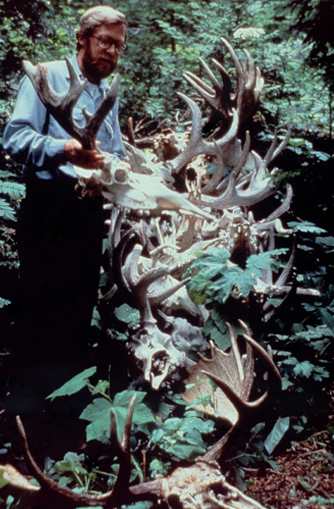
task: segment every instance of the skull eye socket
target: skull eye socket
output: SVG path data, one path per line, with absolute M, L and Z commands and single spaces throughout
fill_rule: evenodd
M 168 496 L 167 500 L 168 506 L 169 504 L 170 509 L 182 509 L 182 504 L 178 495 L 174 493 Z
M 123 183 L 127 181 L 128 179 L 128 170 L 127 170 L 120 168 L 118 169 L 116 169 L 114 175 L 114 179 L 116 183 Z

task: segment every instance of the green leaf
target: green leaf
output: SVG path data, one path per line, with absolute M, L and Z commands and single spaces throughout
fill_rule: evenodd
M 277 445 L 278 445 L 289 428 L 290 420 L 289 416 L 284 418 L 279 418 L 275 424 L 274 427 L 266 439 L 264 443 L 265 447 L 269 454 L 272 454 Z
M 0 193 L 9 195 L 10 198 L 16 201 L 22 199 L 25 195 L 25 185 L 16 182 L 2 181 L 0 179 Z
M 300 376 L 308 378 L 310 377 L 313 371 L 314 366 L 307 360 L 304 361 L 299 363 L 294 367 L 293 372 L 295 376 Z
M 10 304 L 11 304 L 11 301 L 4 299 L 0 297 L 0 309 L 1 309 Z
M 51 401 L 58 397 L 65 396 L 69 396 L 74 394 L 78 392 L 87 385 L 88 379 L 96 373 L 97 368 L 95 366 L 85 370 L 77 375 L 67 382 L 62 386 L 47 397 L 46 399 L 51 399 Z
M 0 218 L 4 220 L 16 221 L 16 215 L 15 211 L 4 199 L 0 198 Z
M 79 455 L 73 452 L 69 452 L 65 454 L 64 459 L 60 461 L 55 464 L 55 468 L 59 473 L 64 472 L 74 472 L 80 475 L 80 474 L 84 475 L 88 473 L 87 469 L 81 464 L 84 462 L 85 458 L 84 454 Z
M 201 419 L 197 417 L 197 412 L 189 412 L 185 412 L 185 418 L 171 418 L 165 420 L 161 428 L 154 430 L 152 436 L 152 443 L 157 445 L 167 453 L 175 456 L 180 459 L 184 460 L 193 461 L 199 454 L 203 454 L 206 450 L 207 446 L 202 437 L 202 434 L 208 434 L 212 432 L 214 428 L 214 421 Z
M 321 235 L 322 233 L 326 233 L 326 230 L 323 229 L 318 227 L 313 223 L 308 221 L 305 221 L 301 222 L 290 222 L 288 223 L 288 227 L 293 229 L 296 232 L 311 233 L 317 235 Z
M 104 398 L 98 398 L 94 399 L 93 403 L 87 406 L 80 415 L 80 419 L 86 420 L 91 423 L 86 428 L 86 435 L 87 441 L 96 440 L 104 440 L 109 438 L 110 426 L 110 411 L 112 408 L 112 403 Z
M 93 396 L 99 394 L 107 394 L 108 391 L 110 387 L 110 385 L 109 381 L 105 380 L 99 380 L 92 392 L 92 394 Z
M 90 422 L 86 429 L 87 441 L 94 440 L 104 440 L 109 437 L 110 425 L 110 410 L 112 409 L 114 413 L 116 421 L 118 439 L 121 439 L 129 404 L 133 395 L 136 395 L 136 400 L 133 417 L 133 424 L 139 426 L 155 422 L 154 416 L 149 408 L 142 401 L 146 395 L 146 392 L 128 391 L 124 391 L 115 395 L 114 402 L 112 403 L 104 398 L 98 398 L 94 400 L 92 404 L 88 405 L 84 410 L 80 416 L 81 419 L 86 420 Z
M 123 305 L 117 308 L 115 308 L 114 313 L 117 319 L 125 323 L 131 328 L 135 326 L 139 323 L 140 319 L 140 315 L 139 311 L 131 307 L 127 304 L 123 304 Z

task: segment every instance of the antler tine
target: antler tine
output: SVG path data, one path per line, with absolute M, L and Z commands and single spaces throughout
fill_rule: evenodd
M 267 369 L 268 375 L 268 387 L 269 387 L 264 396 L 268 397 L 269 393 L 274 392 L 273 388 L 269 386 L 271 385 L 277 390 L 281 390 L 281 376 L 279 371 L 272 359 L 263 347 L 250 336 L 244 333 L 243 337 L 252 347 L 259 355 L 262 361 L 265 365 Z M 256 401 L 255 406 L 258 406 Z
M 131 471 L 130 454 L 130 441 L 132 424 L 134 409 L 136 401 L 136 395 L 133 395 L 129 404 L 122 434 L 121 442 L 118 441 L 117 432 L 116 419 L 113 410 L 110 411 L 110 441 L 115 444 L 117 448 L 120 466 L 118 476 L 112 492 L 113 498 L 119 497 L 123 504 L 124 498 L 128 498 L 131 496 L 128 488 Z M 125 493 L 126 497 L 123 497 Z
M 222 100 L 224 97 L 222 88 L 220 84 L 211 70 L 205 62 L 201 59 L 199 59 L 201 65 L 205 74 L 208 76 L 213 86 L 212 88 L 201 79 L 192 73 L 188 72 L 184 73 L 184 77 L 189 84 L 215 109 L 222 112 L 222 113 L 226 114 L 226 108 L 223 108 Z
M 201 124 L 202 115 L 200 110 L 196 103 L 193 100 L 181 93 L 177 93 L 188 105 L 191 111 L 192 121 L 192 128 L 189 142 L 184 152 L 172 161 L 173 172 L 176 173 L 196 156 L 202 154 L 213 155 L 217 154 L 214 142 L 207 142 L 202 139 Z M 236 110 L 233 110 L 233 119 L 230 127 L 227 133 L 220 139 L 216 141 L 217 144 L 221 149 L 229 143 L 236 136 L 238 125 L 238 114 Z
M 276 149 L 277 145 L 277 132 L 275 129 L 273 140 L 263 160 L 263 163 L 266 167 L 273 159 L 273 155 Z
M 129 457 L 130 453 L 130 440 L 132 423 L 134 410 L 136 402 L 136 393 L 131 399 L 129 405 L 125 421 L 123 432 L 122 434 L 121 447 L 125 454 L 127 458 Z
M 217 188 L 223 177 L 225 166 L 222 152 L 221 150 L 215 141 L 214 142 L 216 149 L 217 166 L 214 174 L 208 183 L 201 191 L 203 193 L 209 193 Z
M 119 86 L 120 79 L 118 74 L 116 74 L 113 79 L 108 91 L 103 100 L 93 115 L 85 117 L 89 119 L 83 131 L 83 138 L 82 136 L 83 145 L 92 145 L 92 139 L 94 144 L 98 132 L 105 118 L 109 112 L 113 107 L 117 98 Z
M 132 250 L 128 255 L 125 262 L 124 269 L 124 277 L 130 287 L 135 284 L 136 280 L 138 277 L 138 263 L 144 247 L 140 244 L 135 244 Z
M 250 54 L 247 49 L 243 50 L 245 54 L 247 59 L 248 69 L 248 73 L 246 85 L 245 85 L 247 89 L 252 90 L 254 87 L 256 83 L 256 71 L 254 62 L 250 55 Z
M 272 393 L 276 390 L 280 390 L 281 386 L 281 379 L 280 374 L 275 364 L 263 347 L 252 338 L 250 337 L 248 328 L 243 322 L 239 320 L 240 323 L 247 333 L 243 335 L 246 342 L 251 346 L 253 350 L 257 352 L 261 358 L 267 369 L 268 375 L 268 390 L 256 400 L 251 402 L 243 399 L 243 396 L 239 395 L 220 377 L 213 374 L 206 370 L 202 370 L 203 373 L 216 383 L 218 387 L 222 390 L 234 406 L 239 414 L 239 418 L 236 426 L 241 427 L 244 421 L 244 420 L 249 418 L 250 412 L 253 412 L 254 408 L 259 408 L 269 396 Z M 233 352 L 237 349 L 237 357 L 240 356 L 236 343 L 233 331 L 229 323 L 227 324 L 229 331 Z
M 273 161 L 284 149 L 287 145 L 289 141 L 291 134 L 292 130 L 292 126 L 289 126 L 289 127 L 283 141 L 282 141 L 278 147 L 277 146 L 277 132 L 275 131 L 273 140 L 271 145 L 263 161 L 266 165 Z
M 222 64 L 215 59 L 213 57 L 212 61 L 215 66 L 219 72 L 222 80 L 223 82 L 223 87 L 220 87 L 224 90 L 226 99 L 230 101 L 230 95 L 232 87 L 231 80 L 228 74 L 228 73 Z
M 238 94 L 239 86 L 240 88 L 240 83 L 243 79 L 243 75 L 242 68 L 241 64 L 234 51 L 234 50 L 228 41 L 223 37 L 221 37 L 221 40 L 227 49 L 230 54 L 236 70 L 237 87 L 237 91 L 234 95 L 233 99 L 231 98 L 232 100 L 236 100 Z
M 203 98 L 209 102 L 213 100 L 215 96 L 214 91 L 214 89 L 200 78 L 191 72 L 190 71 L 186 71 L 183 75 L 183 76 L 186 80 Z
M 170 268 L 167 266 L 162 266 L 160 267 L 151 269 L 146 272 L 140 277 L 135 286 L 135 289 L 139 303 L 148 300 L 147 291 L 148 287 L 155 281 L 165 276 L 170 274 Z
M 275 151 L 273 155 L 272 160 L 276 158 L 285 148 L 287 146 L 291 136 L 292 130 L 292 126 L 291 124 L 288 128 L 287 132 L 284 139 L 280 144 Z
M 290 256 L 287 264 L 278 278 L 275 284 L 277 286 L 282 286 L 286 283 L 292 272 L 295 258 L 297 250 L 297 237 L 298 236 L 294 235 L 293 240 L 293 244 L 291 254 Z
M 69 59 L 65 56 L 70 78 L 70 83 L 69 90 L 64 93 L 57 93 L 52 87 L 47 75 L 47 68 L 39 63 L 35 66 L 25 59 L 23 62 L 23 68 L 31 81 L 36 93 L 44 105 L 57 121 L 70 136 L 79 140 L 84 148 L 91 149 L 95 148 L 95 139 L 98 131 L 104 119 L 112 108 L 116 100 L 118 91 L 119 79 L 118 73 L 114 78 L 106 96 L 92 117 L 83 109 L 83 113 L 86 119 L 86 126 L 82 128 L 76 123 L 72 117 L 73 108 L 86 86 L 86 81 L 82 82 L 76 73 Z
M 201 201 L 202 205 L 207 206 L 218 209 L 227 208 L 240 203 L 240 197 L 237 192 L 236 187 L 236 179 L 246 162 L 249 153 L 250 145 L 251 141 L 249 132 L 247 131 L 244 145 L 242 151 L 241 155 L 237 164 L 233 170 L 229 177 L 229 181 L 227 187 L 223 193 L 216 199 L 212 200 L 208 200 L 207 196 L 202 197 Z
M 226 323 L 228 329 L 230 342 L 231 342 L 231 346 L 234 357 L 237 367 L 239 377 L 242 382 L 244 379 L 244 375 L 242 363 L 239 349 L 237 345 L 236 338 L 233 329 L 228 321 Z
M 116 284 L 119 289 L 124 291 L 129 294 L 131 294 L 131 290 L 127 281 L 124 276 L 122 269 L 123 263 L 122 265 L 124 251 L 126 246 L 130 240 L 134 239 L 137 236 L 132 228 L 125 233 L 120 241 L 116 247 L 114 251 L 113 259 L 114 275 L 114 279 Z
M 213 86 L 213 88 L 216 94 L 219 92 L 222 93 L 222 88 L 220 84 L 211 70 L 204 60 L 201 58 L 199 58 L 200 65 L 202 66 L 203 70 L 207 76 L 210 80 Z M 207 85 L 203 82 L 205 86 Z
M 93 495 L 77 493 L 66 487 L 61 486 L 57 483 L 46 476 L 39 467 L 35 461 L 30 451 L 24 427 L 19 416 L 16 416 L 16 423 L 20 434 L 23 440 L 25 452 L 30 465 L 34 473 L 34 477 L 37 479 L 41 486 L 41 490 L 38 494 L 41 498 L 45 499 L 47 503 L 47 507 L 53 506 L 54 503 L 56 507 L 68 507 L 78 507 L 78 504 L 83 504 L 91 507 L 103 505 L 106 500 L 110 500 L 113 494 L 113 490 L 110 491 L 102 495 Z
M 286 190 L 286 195 L 283 201 L 280 206 L 269 215 L 263 222 L 264 223 L 268 223 L 275 220 L 281 216 L 283 214 L 289 210 L 291 202 L 293 195 L 293 190 L 291 185 L 287 183 Z
M 150 298 L 149 301 L 151 305 L 156 306 L 158 305 L 175 293 L 184 286 L 191 280 L 191 276 L 181 281 L 177 284 L 171 288 L 168 289 L 160 295 Z

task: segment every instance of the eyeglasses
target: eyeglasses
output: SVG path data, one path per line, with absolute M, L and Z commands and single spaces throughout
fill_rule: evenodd
M 99 37 L 93 36 L 90 37 L 97 39 L 97 44 L 101 49 L 108 50 L 112 45 L 113 47 L 114 45 L 116 54 L 121 55 L 125 52 L 127 48 L 126 44 L 122 44 L 121 42 L 117 41 L 114 40 L 107 36 L 101 36 Z

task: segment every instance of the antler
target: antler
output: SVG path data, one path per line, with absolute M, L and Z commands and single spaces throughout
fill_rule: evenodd
M 253 159 L 255 163 L 255 170 L 238 178 L 242 169 L 246 163 L 250 146 L 250 137 L 247 131 L 243 149 L 238 162 L 228 178 L 227 189 L 217 198 L 213 198 L 209 196 L 202 196 L 201 204 L 216 209 L 224 209 L 236 206 L 251 206 L 267 198 L 275 192 L 276 188 L 274 184 L 271 180 L 271 175 L 267 167 L 282 150 L 287 144 L 291 134 L 291 128 L 289 128 L 284 139 L 277 148 L 277 136 L 275 135 L 274 139 L 263 161 L 258 156 Z M 292 192 L 289 187 L 289 195 Z M 217 189 L 221 188 L 218 185 Z
M 216 77 L 204 61 L 200 58 L 200 63 L 205 73 L 212 83 L 212 88 L 191 72 L 187 72 L 183 75 L 188 82 L 211 106 L 217 115 L 218 111 L 225 127 L 231 124 L 231 113 L 233 109 L 237 109 L 240 125 L 252 114 L 259 102 L 264 85 L 264 81 L 259 68 L 255 66 L 254 62 L 247 50 L 244 50 L 247 61 L 247 66 L 238 59 L 232 47 L 226 39 L 221 38 L 222 43 L 225 45 L 231 56 L 236 70 L 236 79 L 237 83 L 235 92 L 232 94 L 232 86 L 230 77 L 224 67 L 215 59 L 212 60 L 219 72 L 223 82 L 223 86 L 219 83 Z
M 221 457 L 222 452 L 232 433 L 237 429 L 249 429 L 263 417 L 261 410 L 270 396 L 277 396 L 281 389 L 281 379 L 279 371 L 268 353 L 251 336 L 245 322 L 238 320 L 245 332 L 243 336 L 246 342 L 246 352 L 242 359 L 232 327 L 227 323 L 231 345 L 230 353 L 226 354 L 211 344 L 211 359 L 203 358 L 195 365 L 188 369 L 190 376 L 185 382 L 195 384 L 192 388 L 188 389 L 182 394 L 182 398 L 189 403 L 195 401 L 199 395 L 212 394 L 212 404 L 205 407 L 199 406 L 195 408 L 211 415 L 220 414 L 221 418 L 233 424 L 231 430 L 218 441 L 216 445 L 202 458 L 206 460 L 217 460 Z M 254 401 L 248 401 L 254 381 L 254 352 L 258 354 L 267 369 L 267 391 Z M 219 387 L 215 390 L 205 380 L 204 376 L 211 379 Z M 196 383 L 198 376 L 202 379 L 200 384 Z
M 24 427 L 19 416 L 16 417 L 16 421 L 19 432 L 23 440 L 26 456 L 31 467 L 35 477 L 41 485 L 41 489 L 38 494 L 39 502 L 49 508 L 52 507 L 76 508 L 80 503 L 90 507 L 99 506 L 112 508 L 125 503 L 132 502 L 133 496 L 129 489 L 129 481 L 131 469 L 130 462 L 130 438 L 132 422 L 136 396 L 134 395 L 131 400 L 128 409 L 125 421 L 121 442 L 117 440 L 116 419 L 112 409 L 110 412 L 110 438 L 112 442 L 116 447 L 120 466 L 118 476 L 114 487 L 109 491 L 101 495 L 92 495 L 74 492 L 69 488 L 61 486 L 44 474 L 35 461 L 29 447 Z
M 39 98 L 53 116 L 69 135 L 81 142 L 84 149 L 91 149 L 95 148 L 95 140 L 99 129 L 108 113 L 114 105 L 117 97 L 119 84 L 119 75 L 116 74 L 104 99 L 96 111 L 93 115 L 89 115 L 85 109 L 82 110 L 86 120 L 86 125 L 82 128 L 76 123 L 72 117 L 73 108 L 85 88 L 86 82 L 81 80 L 77 75 L 69 59 L 65 56 L 70 78 L 70 83 L 69 90 L 64 93 L 57 93 L 52 87 L 48 78 L 48 72 L 46 67 L 40 64 L 35 66 L 25 59 L 23 62 L 23 67 L 31 82 Z
M 202 139 L 202 128 L 201 124 L 202 118 L 202 114 L 197 104 L 191 99 L 183 94 L 179 93 L 177 94 L 186 102 L 190 109 L 192 118 L 192 127 L 189 142 L 186 148 L 177 158 L 170 162 L 174 173 L 177 173 L 195 157 L 201 154 L 212 155 L 216 155 L 216 143 L 221 150 L 235 139 L 239 123 L 238 113 L 234 109 L 232 113 L 233 117 L 231 125 L 227 133 L 223 137 L 218 140 L 210 142 Z

